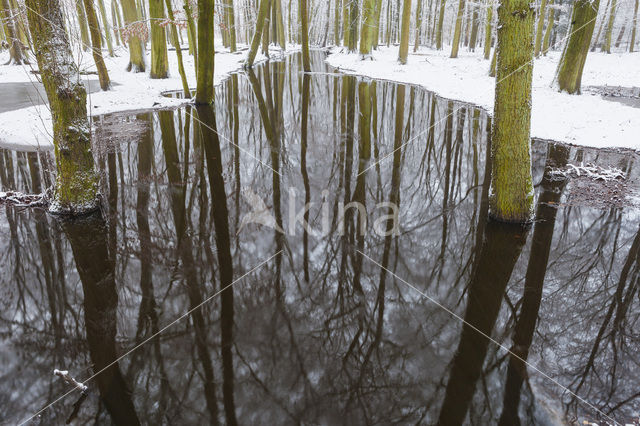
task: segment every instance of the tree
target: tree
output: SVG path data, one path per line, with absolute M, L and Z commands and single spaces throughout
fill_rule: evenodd
M 543 56 L 547 54 L 549 47 L 551 32 L 554 26 L 555 10 L 554 8 L 550 8 L 549 12 L 548 21 L 543 40 L 542 50 Z M 549 0 L 549 6 L 553 6 L 553 0 Z
M 167 43 L 165 30 L 161 23 L 164 18 L 164 5 L 163 0 L 149 0 L 149 9 L 151 33 L 151 64 L 150 77 L 153 79 L 162 79 L 168 77 L 168 62 Z
M 245 66 L 250 69 L 253 66 L 262 35 L 263 30 L 265 25 L 265 21 L 269 10 L 270 0 L 261 0 L 257 18 L 256 25 Z
M 492 0 L 489 0 L 487 7 L 487 19 L 485 29 L 484 52 L 484 59 L 488 60 L 490 58 L 492 37 L 492 30 L 493 8 L 493 4 Z
M 213 81 L 214 71 L 214 21 L 213 17 L 214 11 L 214 0 L 198 0 L 198 26 L 197 37 L 198 51 L 197 74 L 197 86 L 195 102 L 202 105 L 209 104 L 213 101 L 214 93 Z
M 459 5 L 456 18 L 454 34 L 452 44 L 452 48 L 450 58 L 457 58 L 458 54 L 459 47 L 461 35 L 462 25 L 462 20 L 464 15 L 465 7 L 465 0 L 459 0 Z
M 375 27 L 375 0 L 364 0 L 362 5 L 363 9 L 363 15 L 361 31 L 360 46 L 360 53 L 363 59 L 370 56 L 372 46 Z
M 436 31 L 436 49 L 441 50 L 443 46 L 442 45 L 443 28 L 446 0 L 441 0 L 440 5 L 437 28 Z
M 341 0 L 335 0 L 334 11 L 334 45 L 339 47 L 341 38 L 340 37 L 340 24 L 341 4 Z
M 418 0 L 416 9 L 416 13 L 415 36 L 414 47 L 413 51 L 415 52 L 418 50 L 420 39 L 422 23 L 422 8 L 423 0 Z
M 547 0 L 541 0 L 537 25 L 535 41 L 535 47 L 534 54 L 536 58 L 539 56 L 541 49 L 543 30 Z
M 65 24 L 59 0 L 26 0 L 28 21 L 35 48 L 34 50 L 44 87 L 49 101 L 53 124 L 53 140 L 55 151 L 57 174 L 54 198 L 50 210 L 55 213 L 74 215 L 87 213 L 98 208 L 98 179 L 94 169 L 94 163 L 91 151 L 91 133 L 88 125 L 86 106 L 86 92 L 79 79 L 78 69 L 72 58 L 71 50 L 65 29 Z
M 306 73 L 311 71 L 310 63 L 309 40 L 308 10 L 307 7 L 308 0 L 299 0 L 300 16 L 301 22 L 302 44 L 302 56 L 303 68 Z
M 127 71 L 140 72 L 145 72 L 144 48 L 140 38 L 134 31 L 130 31 L 127 41 L 130 57 L 130 61 L 127 67 Z M 135 25 L 139 20 L 139 13 L 136 6 L 135 0 L 121 0 L 121 3 L 124 17 L 125 25 L 131 29 L 131 25 Z
M 182 51 L 179 40 L 178 35 L 178 31 L 176 27 L 175 18 L 172 8 L 171 0 L 165 0 L 165 4 L 166 6 L 169 19 L 171 22 L 171 36 L 170 38 L 173 46 L 176 51 L 179 72 L 183 88 L 184 96 L 186 98 L 190 98 L 191 94 L 186 75 L 184 67 L 182 55 Z
M 557 86 L 560 91 L 565 91 L 571 94 L 575 93 L 580 94 L 581 79 L 589 48 L 590 42 L 595 26 L 595 20 L 597 15 L 599 4 L 599 0 L 577 0 L 573 6 L 573 11 L 571 17 L 571 24 L 569 28 L 569 38 L 565 46 L 560 60 L 558 66 L 556 78 Z
M 88 22 L 91 37 L 92 47 L 92 53 L 97 70 L 101 89 L 105 91 L 109 89 L 110 85 L 110 79 L 108 73 L 102 54 L 102 50 L 101 31 L 99 27 L 97 15 L 93 4 L 93 0 L 83 0 Z
M 5 65 L 13 64 L 16 65 L 28 64 L 28 63 L 23 52 L 23 46 L 18 34 L 12 9 L 9 0 L 3 0 L 2 4 L 4 13 L 3 18 L 6 24 L 6 35 L 9 46 L 9 50 L 10 56 L 9 60 Z
M 87 17 L 84 8 L 83 4 L 83 0 L 75 0 L 77 16 L 78 21 L 78 25 L 80 29 L 81 37 L 81 41 L 83 50 L 87 51 L 90 47 L 89 38 L 89 31 L 87 25 Z
M 601 51 L 603 52 L 610 53 L 613 28 L 615 19 L 616 10 L 616 6 L 617 0 L 611 0 L 611 6 L 608 23 L 605 35 L 605 39 Z M 595 16 L 594 19 L 594 24 L 595 22 Z M 575 10 L 575 3 L 574 8 Z
M 411 9 L 411 0 L 404 0 L 403 5 L 401 36 L 399 51 L 399 56 L 398 61 L 402 64 L 406 64 L 407 60 L 409 44 L 410 23 Z
M 494 119 L 492 133 L 492 194 L 490 200 L 490 214 L 497 220 L 509 222 L 526 222 L 530 220 L 533 206 L 533 192 L 530 149 L 531 93 L 532 88 L 534 9 L 528 0 L 504 0 L 498 8 L 498 25 Z
M 98 3 L 100 11 L 101 18 L 103 23 L 105 39 L 106 41 L 109 54 L 110 58 L 115 56 L 112 42 L 110 25 L 109 24 L 107 17 L 106 9 L 104 4 L 104 0 L 98 0 Z
M 638 12 L 639 0 L 635 0 L 634 13 L 632 21 L 632 30 L 630 43 L 629 47 L 629 51 L 630 53 L 634 52 L 635 38 L 636 38 L 637 18 Z

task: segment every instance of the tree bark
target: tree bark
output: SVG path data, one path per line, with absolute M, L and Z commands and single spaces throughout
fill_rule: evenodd
M 635 0 L 634 13 L 632 23 L 632 30 L 630 43 L 629 47 L 629 51 L 630 53 L 634 52 L 634 48 L 636 36 L 637 20 L 639 1 L 640 0 Z
M 422 26 L 422 8 L 423 0 L 417 0 L 416 14 L 415 35 L 414 47 L 413 51 L 416 52 L 418 49 L 420 41 L 421 30 Z
M 15 17 L 13 15 L 13 11 L 9 2 L 9 0 L 3 0 L 4 20 L 5 18 L 7 33 L 7 41 L 9 44 L 10 59 L 5 65 L 13 64 L 16 65 L 28 64 L 23 51 L 23 45 L 17 33 Z
M 489 59 L 491 53 L 492 31 L 493 31 L 492 27 L 493 13 L 493 4 L 492 0 L 489 0 L 487 7 L 487 18 L 485 30 L 484 49 L 484 59 Z
M 178 35 L 178 30 L 175 24 L 175 17 L 172 8 L 171 0 L 165 0 L 165 5 L 167 9 L 168 16 L 171 22 L 171 40 L 172 44 L 176 51 L 179 72 L 183 88 L 184 96 L 186 98 L 191 98 L 191 94 L 184 67 L 181 47 L 179 42 Z
M 103 24 L 105 37 L 110 58 L 111 57 L 115 57 L 114 53 L 112 40 L 110 31 L 111 30 L 107 16 L 106 9 L 104 4 L 104 0 L 98 0 L 98 3 Z
M 442 50 L 443 46 L 442 35 L 443 37 L 443 30 L 444 18 L 445 12 L 446 0 L 441 0 L 439 14 L 438 19 L 438 23 L 436 33 L 436 50 Z
M 139 72 L 145 72 L 144 48 L 141 39 L 134 34 L 131 34 L 127 41 L 130 57 L 130 61 L 127 68 L 128 71 Z M 121 0 L 121 4 L 124 17 L 125 25 L 129 26 L 138 22 L 139 20 L 139 12 L 136 5 L 135 0 Z
M 541 50 L 542 38 L 544 22 L 547 0 L 541 0 L 540 8 L 539 13 L 536 32 L 535 43 L 535 47 L 534 54 L 536 58 L 540 56 L 539 55 Z
M 494 117 L 492 133 L 492 193 L 490 199 L 490 214 L 495 219 L 508 222 L 528 222 L 531 217 L 534 197 L 532 180 L 530 148 L 531 96 L 532 89 L 534 10 L 528 0 L 504 0 L 498 8 L 498 36 Z
M 363 15 L 360 42 L 360 53 L 363 59 L 370 56 L 372 45 L 373 33 L 375 30 L 375 0 L 363 0 Z
M 545 57 L 548 51 L 551 33 L 553 29 L 555 21 L 554 22 L 555 14 L 555 9 L 550 7 L 548 18 L 547 29 L 546 27 L 544 38 L 543 37 L 542 53 Z M 553 0 L 549 0 L 549 6 L 553 5 Z
M 302 56 L 303 68 L 306 73 L 311 71 L 310 61 L 309 42 L 309 35 L 308 12 L 308 0 L 299 0 L 300 15 L 301 23 L 302 47 Z
M 269 12 L 270 0 L 261 0 L 257 18 L 255 31 L 252 40 L 245 67 L 250 68 L 253 66 L 262 35 L 264 28 L 268 12 Z
M 34 49 L 44 87 L 49 101 L 53 124 L 53 139 L 56 161 L 57 174 L 54 199 L 49 211 L 62 214 L 74 215 L 85 214 L 98 208 L 98 178 L 94 170 L 94 163 L 91 150 L 91 134 L 87 120 L 86 101 L 86 92 L 79 80 L 78 70 L 73 60 L 59 0 L 26 0 L 29 27 L 33 38 Z
M 82 49 L 87 52 L 90 48 L 89 36 L 89 32 L 87 24 L 87 18 L 83 4 L 83 0 L 75 0 L 77 16 L 78 21 L 78 25 L 80 29 L 81 37 Z
M 617 0 L 611 0 L 611 6 L 608 23 L 605 35 L 604 43 L 601 50 L 609 54 L 611 49 L 611 45 L 612 33 L 615 19 L 616 9 Z M 595 20 L 595 16 L 593 19 Z

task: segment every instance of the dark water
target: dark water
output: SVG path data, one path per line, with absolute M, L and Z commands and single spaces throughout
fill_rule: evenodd
M 45 104 L 47 99 L 43 84 L 37 82 L 37 77 L 34 75 L 31 83 L 0 83 L 0 93 L 2 93 L 2 100 L 0 103 L 0 113 L 19 109 L 35 105 Z M 83 80 L 83 84 L 89 93 L 93 93 L 101 89 L 98 80 Z
M 638 156 L 534 142 L 533 157 L 537 200 L 534 226 L 526 228 L 487 221 L 489 118 L 481 109 L 439 98 L 417 88 L 334 75 L 316 54 L 313 75 L 300 75 L 298 55 L 233 77 L 217 90 L 216 107 L 102 117 L 96 125 L 98 165 L 103 175 L 103 213 L 67 223 L 38 210 L 0 206 L 0 421 L 12 424 L 27 419 L 72 388 L 51 372 L 62 368 L 89 387 L 87 398 L 78 405 L 76 423 L 154 424 L 497 424 L 550 424 L 588 420 L 629 421 L 640 412 L 640 246 L 639 211 L 630 207 L 599 207 L 575 201 L 576 181 L 554 178 L 549 168 L 590 162 L 627 171 L 630 183 L 637 183 Z M 20 153 L 0 151 L 2 187 L 35 192 L 50 184 L 51 156 L 47 153 Z M 71 415 L 80 396 L 77 390 L 39 413 L 35 423 L 60 424 Z M 381 202 L 398 204 L 398 229 L 389 210 Z M 360 202 L 364 215 L 340 206 Z M 314 203 L 306 215 L 302 207 L 306 201 Z M 294 219 L 309 221 L 309 230 Z

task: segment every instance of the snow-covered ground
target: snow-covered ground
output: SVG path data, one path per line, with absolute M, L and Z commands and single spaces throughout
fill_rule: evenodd
M 150 80 L 148 73 L 132 73 L 126 71 L 129 56 L 127 50 L 118 50 L 117 57 L 111 58 L 104 51 L 104 57 L 113 86 L 111 90 L 105 92 L 101 91 L 88 95 L 87 106 L 89 115 L 99 115 L 112 112 L 140 110 L 146 109 L 176 107 L 189 101 L 161 96 L 163 92 L 182 89 L 175 51 L 169 51 L 169 62 L 170 78 Z M 0 114 L 0 147 L 24 150 L 43 150 L 52 149 L 51 118 L 47 105 L 43 104 L 6 112 Z M 240 45 L 242 51 L 231 53 L 221 45 L 216 45 L 214 82 L 218 86 L 230 73 L 241 69 L 247 53 Z M 30 70 L 38 68 L 34 65 L 29 66 L 0 66 L 0 83 L 35 83 L 38 79 Z M 192 56 L 183 50 L 183 59 L 188 81 L 193 89 L 196 85 L 195 70 Z M 95 70 L 91 54 L 85 53 L 77 60 L 81 65 L 81 69 L 90 71 Z M 0 56 L 0 63 L 6 62 L 9 54 L 4 51 Z M 282 55 L 276 47 L 270 53 L 274 56 Z M 259 53 L 255 62 L 263 61 L 267 58 Z M 81 78 L 97 80 L 97 75 L 88 75 Z M 297 50 L 295 46 L 290 46 L 288 52 Z M 145 63 L 150 64 L 149 51 Z
M 640 150 L 640 109 L 603 99 L 600 95 L 583 90 L 589 86 L 611 86 L 640 87 L 640 53 L 616 53 L 607 55 L 599 52 L 589 52 L 582 80 L 583 95 L 560 93 L 551 85 L 559 58 L 559 52 L 550 52 L 548 56 L 537 59 L 534 65 L 532 119 L 532 136 L 571 144 L 601 148 L 606 147 L 616 147 Z M 348 54 L 336 47 L 327 59 L 328 63 L 346 73 L 419 85 L 443 97 L 475 104 L 493 112 L 495 79 L 488 76 L 489 61 L 483 59 L 481 49 L 477 49 L 476 53 L 461 52 L 458 59 L 449 58 L 450 48 L 440 51 L 422 48 L 415 54 L 410 53 L 407 66 L 397 63 L 398 47 L 380 47 L 373 55 L 372 60 L 361 60 L 358 54 Z

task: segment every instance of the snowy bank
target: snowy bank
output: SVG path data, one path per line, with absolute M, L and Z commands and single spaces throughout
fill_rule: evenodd
M 589 52 L 582 80 L 583 95 L 560 93 L 551 86 L 559 57 L 559 52 L 550 52 L 548 56 L 537 59 L 534 64 L 532 122 L 532 137 L 597 148 L 614 147 L 640 150 L 640 109 L 624 105 L 604 99 L 598 94 L 588 92 L 588 86 L 609 86 L 640 87 L 640 53 L 608 54 Z M 439 51 L 423 48 L 410 55 L 406 66 L 397 63 L 398 47 L 380 47 L 373 55 L 373 60 L 361 60 L 358 54 L 348 54 L 335 47 L 326 62 L 343 72 L 378 79 L 388 80 L 418 85 L 443 97 L 475 104 L 493 113 L 495 79 L 488 76 L 489 61 L 482 58 L 480 49 L 476 53 L 462 52 L 456 60 L 449 58 L 450 48 Z
M 113 86 L 111 90 L 96 92 L 87 96 L 87 109 L 90 117 L 109 113 L 177 107 L 189 102 L 189 100 L 164 97 L 161 93 L 182 89 L 175 51 L 169 50 L 169 65 L 170 77 L 166 79 L 151 79 L 148 73 L 132 73 L 126 71 L 129 55 L 127 50 L 116 50 L 116 57 L 112 58 L 104 52 L 104 57 Z M 6 112 L 0 114 L 0 147 L 22 150 L 52 150 L 52 124 L 50 112 L 47 105 L 43 104 Z M 218 85 L 232 73 L 241 69 L 247 53 L 245 49 L 235 53 L 231 53 L 221 45 L 216 45 L 214 84 Z M 0 66 L 0 83 L 37 83 L 37 76 L 30 71 L 36 69 L 34 64 L 23 66 Z M 193 89 L 196 85 L 195 70 L 192 56 L 183 51 L 183 59 L 188 81 Z M 78 60 L 81 69 L 87 71 L 95 71 L 92 56 L 85 52 Z M 273 58 L 283 55 L 277 48 L 272 48 L 270 52 Z M 80 78 L 97 80 L 97 75 L 84 75 Z M 267 58 L 259 53 L 255 62 L 263 61 Z M 286 53 L 296 51 L 295 47 L 290 47 Z M 0 63 L 4 62 L 5 52 L 0 57 Z M 149 51 L 145 62 L 150 65 Z

